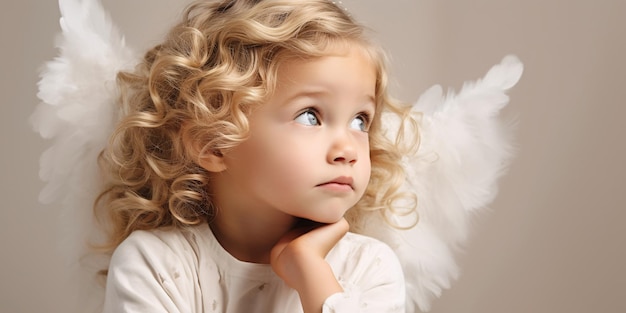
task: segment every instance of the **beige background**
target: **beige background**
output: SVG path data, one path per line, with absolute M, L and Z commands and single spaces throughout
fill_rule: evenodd
M 463 80 L 477 78 L 508 53 L 515 53 L 525 62 L 526 70 L 521 82 L 512 92 L 512 103 L 504 114 L 520 118 L 518 140 L 520 151 L 508 175 L 501 182 L 501 191 L 490 212 L 477 218 L 475 230 L 462 261 L 463 277 L 434 304 L 433 312 L 626 312 L 626 232 L 623 225 L 626 220 L 626 149 L 625 145 L 626 35 L 626 0 L 560 0 L 396 0 L 388 1 L 343 0 L 350 12 L 372 28 L 393 57 L 397 95 L 406 100 L 415 100 L 424 89 L 437 82 L 458 90 Z M 37 158 L 46 146 L 30 129 L 26 121 L 38 100 L 35 96 L 38 66 L 55 55 L 52 37 L 58 30 L 58 9 L 54 0 L 23 0 L 4 3 L 0 14 L 2 95 L 1 131 L 0 194 L 4 202 L 0 215 L 0 312 L 65 312 L 67 307 L 63 300 L 62 278 L 58 273 L 61 257 L 55 251 L 58 211 L 38 204 L 36 198 L 41 185 L 37 177 Z M 153 43 L 181 9 L 186 0 L 104 0 L 105 4 L 135 47 L 144 47 Z

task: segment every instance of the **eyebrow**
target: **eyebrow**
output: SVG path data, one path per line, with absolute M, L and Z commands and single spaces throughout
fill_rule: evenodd
M 299 98 L 305 97 L 309 97 L 313 98 L 318 97 L 329 94 L 332 94 L 332 92 L 325 90 L 303 90 L 296 93 L 290 96 L 285 99 L 284 104 L 288 104 Z M 365 94 L 363 97 L 364 101 L 365 99 L 364 104 L 372 104 L 374 110 L 376 110 L 376 96 L 369 94 Z

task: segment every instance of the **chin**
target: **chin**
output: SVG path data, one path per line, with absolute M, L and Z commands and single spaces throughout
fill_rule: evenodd
M 326 224 L 330 224 L 335 223 L 339 221 L 344 217 L 345 211 L 340 211 L 342 212 L 338 212 L 335 214 L 331 213 L 321 216 L 313 216 L 309 218 L 307 218 L 315 222 Z

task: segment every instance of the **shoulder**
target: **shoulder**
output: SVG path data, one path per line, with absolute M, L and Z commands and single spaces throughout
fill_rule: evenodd
M 179 250 L 184 247 L 189 245 L 189 242 L 184 234 L 187 231 L 179 229 L 156 229 L 154 230 L 138 230 L 131 233 L 115 250 L 114 255 L 122 255 L 133 254 L 133 252 L 139 252 L 149 254 L 153 252 L 159 252 L 160 254 L 165 250 Z
M 160 229 L 147 231 L 135 231 L 119 245 L 112 255 L 107 276 L 104 312 L 197 312 L 199 307 L 197 294 L 199 289 L 197 284 L 198 270 L 198 260 L 194 248 L 196 244 L 193 236 L 188 235 L 193 231 L 189 229 Z
M 194 246 L 193 238 L 188 235 L 190 231 L 185 229 L 158 229 L 146 231 L 144 230 L 133 231 L 115 250 L 112 256 L 109 267 L 111 271 L 117 268 L 139 267 L 160 268 L 170 268 L 175 265 L 178 267 L 183 264 L 188 268 L 193 267 L 196 262 L 192 247 Z

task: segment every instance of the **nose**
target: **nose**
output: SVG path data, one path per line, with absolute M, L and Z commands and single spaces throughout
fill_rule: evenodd
M 328 154 L 328 162 L 332 164 L 339 164 L 343 163 L 348 164 L 352 164 L 356 163 L 358 159 L 358 155 L 355 142 L 348 132 L 342 131 L 334 135 Z

